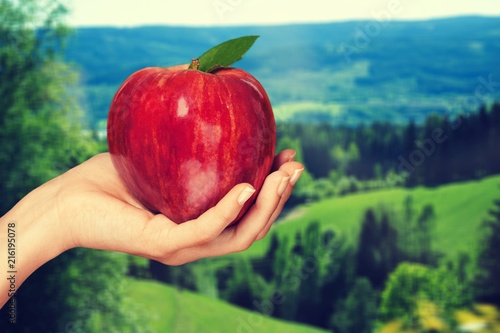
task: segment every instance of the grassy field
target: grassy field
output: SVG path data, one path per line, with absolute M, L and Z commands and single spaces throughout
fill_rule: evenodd
M 426 204 L 432 204 L 435 210 L 434 245 L 436 249 L 452 257 L 462 251 L 473 254 L 479 245 L 480 226 L 488 214 L 488 210 L 493 208 L 493 200 L 500 198 L 500 175 L 476 181 L 452 184 L 435 188 L 394 189 L 382 190 L 333 198 L 302 206 L 277 223 L 271 231 L 282 236 L 287 235 L 293 238 L 296 231 L 304 228 L 312 221 L 319 221 L 322 227 L 347 236 L 350 241 L 355 241 L 363 215 L 366 209 L 382 204 L 396 209 L 402 209 L 405 198 L 409 195 L 413 196 L 414 206 L 417 211 Z M 292 332 L 326 332 L 318 329 L 265 317 L 258 313 L 245 310 L 216 299 L 187 291 L 183 291 L 157 282 L 143 280 L 127 279 L 127 288 L 126 293 L 134 303 L 148 319 L 152 326 L 154 332 Z M 249 250 L 233 255 L 238 256 L 245 255 L 255 257 L 261 256 L 267 248 L 270 236 L 254 244 Z M 232 256 L 226 256 L 211 264 L 224 265 Z
M 299 324 L 290 323 L 264 316 L 257 312 L 251 312 L 231 305 L 225 302 L 210 298 L 188 291 L 182 291 L 167 285 L 152 281 L 131 279 L 127 279 L 126 288 L 126 293 L 140 310 L 151 318 L 148 321 L 151 325 L 154 332 L 171 333 L 200 333 L 241 332 L 256 333 L 260 332 L 307 333 L 320 333 L 326 331 Z
M 281 236 L 288 235 L 292 239 L 297 230 L 303 229 L 312 221 L 319 221 L 322 227 L 331 229 L 340 234 L 347 235 L 350 240 L 354 240 L 359 231 L 360 223 L 366 209 L 382 204 L 396 209 L 402 209 L 405 198 L 410 195 L 413 197 L 414 207 L 419 211 L 425 204 L 433 204 L 436 216 L 434 231 L 434 245 L 437 250 L 452 256 L 461 251 L 472 253 L 477 248 L 481 223 L 488 215 L 488 210 L 493 208 L 493 201 L 500 198 L 500 176 L 492 176 L 481 180 L 452 184 L 434 188 L 428 188 L 420 187 L 412 189 L 399 188 L 361 193 L 340 197 L 331 198 L 300 207 L 273 227 L 271 232 L 276 232 Z M 270 238 L 269 236 L 256 243 L 247 251 L 235 255 L 261 256 L 267 248 Z

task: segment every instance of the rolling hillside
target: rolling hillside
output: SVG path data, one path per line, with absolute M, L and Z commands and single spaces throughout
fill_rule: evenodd
M 251 312 L 231 305 L 225 302 L 205 297 L 192 292 L 179 290 L 174 287 L 151 281 L 131 279 L 127 279 L 126 293 L 138 308 L 149 317 L 148 321 L 151 325 L 154 332 L 171 333 L 219 333 L 223 332 L 302 333 L 320 333 L 326 331 L 299 324 L 290 323 L 264 316 L 257 312 Z
M 260 39 L 237 66 L 249 71 L 261 81 L 270 96 L 278 120 L 351 124 L 376 120 L 406 123 L 410 118 L 420 122 L 431 112 L 442 113 L 467 109 L 466 98 L 475 97 L 476 88 L 483 80 L 497 82 L 500 75 L 498 56 L 500 52 L 500 18 L 472 17 L 458 17 L 427 21 L 389 21 L 382 26 L 376 21 L 356 21 L 322 24 L 304 24 L 279 26 L 197 27 L 154 26 L 131 28 L 112 28 L 102 27 L 77 29 L 68 44 L 65 58 L 80 68 L 85 92 L 83 102 L 94 125 L 105 120 L 112 96 L 124 79 L 133 72 L 143 67 L 154 66 L 168 66 L 188 62 L 209 48 L 225 40 L 245 35 L 261 35 Z M 485 102 L 500 97 L 500 89 L 490 85 L 478 102 Z M 378 25 L 376 32 L 367 33 L 367 28 Z
M 322 227 L 330 229 L 347 236 L 349 241 L 354 241 L 359 229 L 361 219 L 366 209 L 382 204 L 397 209 L 401 207 L 405 198 L 410 194 L 413 198 L 416 210 L 427 204 L 434 205 L 436 215 L 433 247 L 448 256 L 454 256 L 461 252 L 474 254 L 478 246 L 481 222 L 487 217 L 488 210 L 493 207 L 493 201 L 500 198 L 500 176 L 493 176 L 477 181 L 452 184 L 435 188 L 394 189 L 369 192 L 328 199 L 300 207 L 282 218 L 273 228 L 271 233 L 277 233 L 281 237 L 287 235 L 293 239 L 296 231 L 304 228 L 312 221 L 319 221 Z M 126 293 L 131 301 L 139 308 L 155 332 L 230 332 L 234 331 L 303 333 L 310 332 L 326 332 L 318 329 L 261 316 L 256 312 L 250 312 L 211 297 L 177 289 L 161 283 L 127 278 Z M 254 258 L 262 256 L 267 249 L 271 236 L 267 237 L 253 245 L 249 250 L 224 257 L 204 259 L 212 267 L 232 265 L 234 256 L 248 256 Z
M 477 249 L 481 223 L 488 215 L 488 210 L 493 207 L 493 201 L 500 198 L 500 176 L 494 176 L 477 181 L 452 184 L 430 189 L 421 187 L 410 189 L 399 188 L 362 193 L 324 200 L 300 207 L 275 225 L 272 230 L 281 236 L 288 235 L 292 240 L 296 231 L 303 228 L 312 221 L 319 221 L 323 228 L 330 228 L 352 240 L 357 236 L 361 220 L 366 209 L 372 207 L 383 204 L 400 210 L 405 199 L 409 194 L 413 197 L 414 205 L 417 210 L 427 204 L 432 204 L 435 210 L 436 218 L 433 245 L 437 250 L 452 257 L 461 251 L 471 254 Z M 266 251 L 270 238 L 269 236 L 256 243 L 249 250 L 235 255 L 260 256 Z

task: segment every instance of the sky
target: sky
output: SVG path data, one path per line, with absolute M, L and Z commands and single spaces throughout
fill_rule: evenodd
M 125 27 L 147 25 L 217 26 L 246 25 L 271 25 L 278 24 L 343 21 L 354 19 L 373 19 L 382 18 L 394 20 L 425 19 L 464 15 L 500 16 L 500 1 L 495 0 L 335 0 L 71 0 L 70 6 L 71 13 L 66 22 L 72 26 L 121 26 Z

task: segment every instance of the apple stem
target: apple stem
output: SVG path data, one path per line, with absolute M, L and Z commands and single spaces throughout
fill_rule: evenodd
M 200 65 L 200 63 L 198 59 L 194 58 L 193 57 L 190 68 L 196 70 L 198 70 Z

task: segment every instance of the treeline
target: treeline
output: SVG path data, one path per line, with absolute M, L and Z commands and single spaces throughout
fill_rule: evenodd
M 315 182 L 304 183 L 301 194 L 303 198 L 312 197 L 321 193 L 327 196 L 333 193 L 341 194 L 365 188 L 384 187 L 397 185 L 410 186 L 422 185 L 434 186 L 446 183 L 475 179 L 500 172 L 500 155 L 497 150 L 500 145 L 500 103 L 495 103 L 490 107 L 482 107 L 475 113 L 459 115 L 455 117 L 436 115 L 429 116 L 423 124 L 410 123 L 403 125 L 376 122 L 369 125 L 361 125 L 356 127 L 303 124 L 278 124 L 280 148 L 291 146 L 299 150 L 302 159 Z
M 233 304 L 255 311 L 257 315 L 268 316 L 304 323 L 342 333 L 368 333 L 392 327 L 392 331 L 457 332 L 463 324 L 458 315 L 481 318 L 489 325 L 499 325 L 498 321 L 481 312 L 480 301 L 500 306 L 500 288 L 496 282 L 500 265 L 500 200 L 483 223 L 484 234 L 478 241 L 477 261 L 463 253 L 454 258 L 445 258 L 433 248 L 432 231 L 436 222 L 433 205 L 428 205 L 417 211 L 410 195 L 401 207 L 376 206 L 365 211 L 358 238 L 352 242 L 328 229 L 322 229 L 318 222 L 312 221 L 292 237 L 273 232 L 266 254 L 259 258 L 235 256 L 223 263 L 216 259 L 207 259 L 205 263 L 196 263 L 176 268 L 159 265 L 143 270 L 143 277 L 154 272 L 157 278 L 162 271 L 163 281 L 223 299 Z M 250 320 L 241 325 L 252 327 L 258 320 Z
M 421 323 L 433 321 L 440 325 L 436 332 L 454 332 L 460 324 L 455 314 L 458 309 L 468 309 L 478 315 L 472 308 L 476 302 L 487 302 L 500 305 L 500 291 L 494 279 L 498 276 L 500 240 L 500 202 L 490 214 L 491 218 L 485 222 L 485 235 L 475 247 L 481 249 L 474 258 L 464 254 L 450 260 L 434 249 L 432 231 L 436 223 L 433 205 L 427 205 L 417 212 L 412 197 L 407 197 L 403 207 L 375 207 L 365 212 L 357 240 L 349 241 L 329 230 L 323 230 L 313 221 L 291 238 L 272 233 L 267 254 L 260 258 L 234 257 L 230 262 L 214 260 L 171 268 L 152 261 L 147 267 L 132 266 L 131 275 L 152 278 L 183 288 L 199 291 L 266 315 L 331 329 L 336 332 L 370 332 L 392 324 L 411 329 L 431 330 Z M 305 162 L 309 174 L 298 183 L 299 200 L 351 192 L 377 186 L 394 186 L 394 179 L 403 186 L 426 185 L 433 186 L 447 182 L 473 179 L 500 172 L 500 161 L 495 144 L 500 144 L 500 104 L 496 103 L 489 108 L 481 107 L 477 113 L 453 119 L 431 115 L 422 126 L 412 122 L 404 126 L 376 123 L 354 128 L 299 124 L 280 125 L 279 148 L 292 147 L 297 149 L 299 159 Z M 422 307 L 432 308 L 423 319 Z
M 62 2 L 54 0 L 43 1 L 24 0 L 20 1 L 0 1 L 0 147 L 0 217 L 10 210 L 16 202 L 36 187 L 100 152 L 99 146 L 79 123 L 83 115 L 78 99 L 78 74 L 60 59 L 61 48 L 68 33 L 60 21 L 66 10 Z M 15 294 L 15 303 L 10 301 L 0 310 L 0 332 L 130 332 L 145 331 L 145 319 L 139 316 L 134 304 L 125 303 L 124 276 L 128 266 L 128 256 L 115 253 L 78 248 L 68 251 L 37 270 Z M 16 324 L 9 323 L 13 307 L 16 314 Z M 47 204 L 42 200 L 39 204 L 43 206 Z M 1 263 L 0 267 L 4 268 L 7 263 Z
M 415 210 L 410 196 L 401 212 L 382 206 L 370 209 L 365 212 L 360 233 L 357 240 L 352 243 L 330 230 L 321 230 L 319 223 L 311 221 L 304 230 L 297 232 L 293 238 L 273 234 L 266 254 L 261 258 L 252 260 L 241 258 L 236 259 L 232 266 L 219 270 L 218 279 L 221 297 L 237 305 L 260 312 L 262 314 L 330 329 L 335 332 L 373 332 L 376 325 L 381 325 L 399 317 L 409 304 L 386 307 L 386 303 L 394 302 L 398 295 L 392 295 L 383 300 L 383 294 L 389 286 L 387 282 L 390 275 L 403 263 L 420 264 L 430 269 L 437 269 L 437 260 L 440 254 L 433 251 L 430 234 L 434 220 L 433 206 L 426 206 L 420 213 Z M 442 268 L 442 276 L 456 284 L 454 268 Z M 466 304 L 470 299 L 462 299 L 460 305 Z M 241 270 L 241 266 L 248 266 L 245 270 Z M 399 286 L 401 292 L 406 286 Z M 381 309 L 387 312 L 382 315 Z

